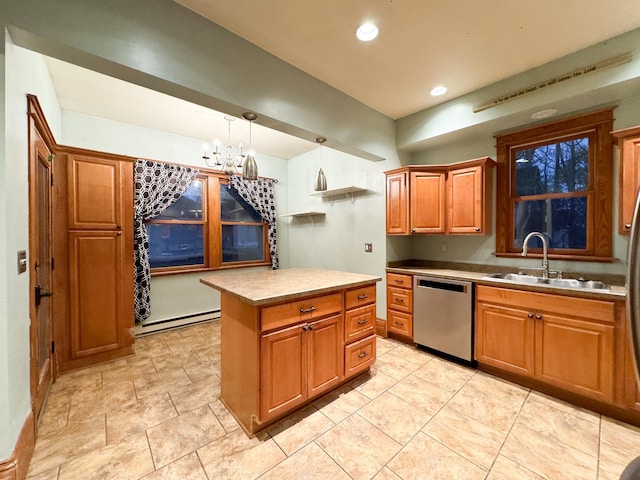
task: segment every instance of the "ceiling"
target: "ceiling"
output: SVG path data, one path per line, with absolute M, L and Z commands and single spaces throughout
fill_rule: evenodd
M 582 1 L 574 0 L 486 0 L 482 2 L 454 0 L 269 0 L 175 0 L 183 5 L 385 115 L 397 119 L 425 109 L 610 38 L 640 26 L 640 11 L 635 0 Z M 222 113 L 51 58 L 45 57 L 57 97 L 63 109 L 194 138 L 209 143 L 216 139 L 226 142 L 228 126 Z M 253 145 L 256 152 L 287 159 L 317 148 L 317 144 L 254 124 L 252 128 Z M 362 21 L 374 21 L 381 31 L 378 38 L 366 44 L 355 39 L 355 30 Z M 248 122 L 239 119 L 232 123 L 232 141 L 249 144 Z M 447 85 L 449 91 L 441 97 L 430 97 L 429 90 L 439 84 Z
M 300 69 L 393 119 L 397 119 L 465 94 L 634 29 L 640 26 L 640 9 L 636 0 L 349 0 L 175 0 L 181 4 Z M 368 43 L 357 41 L 355 31 L 364 20 L 378 24 L 379 37 Z M 441 97 L 431 97 L 429 91 L 437 85 L 446 85 L 449 91 Z

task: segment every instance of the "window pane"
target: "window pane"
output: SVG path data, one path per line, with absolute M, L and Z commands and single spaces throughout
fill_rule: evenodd
M 222 262 L 257 261 L 264 259 L 264 233 L 262 225 L 222 225 Z
M 221 184 L 220 188 L 221 194 L 221 221 L 248 222 L 262 222 L 260 215 L 238 194 L 236 190 L 231 188 L 225 184 Z
M 203 184 L 201 180 L 194 180 L 182 196 L 160 214 L 156 219 L 194 220 L 202 220 L 202 188 Z
M 204 265 L 204 249 L 203 224 L 192 225 L 170 224 L 148 224 L 147 227 L 149 235 L 149 255 L 151 268 L 188 265 Z
M 516 196 L 535 195 L 549 193 L 562 193 L 587 190 L 588 184 L 589 138 L 585 137 L 536 147 L 528 149 L 517 150 L 515 155 L 516 169 Z
M 517 202 L 515 206 L 515 217 L 514 248 L 521 248 L 525 236 L 532 231 L 545 232 L 549 234 L 549 247 L 565 249 L 586 249 L 586 236 L 587 200 L 585 196 L 575 198 L 566 198 Z M 542 248 L 540 240 L 535 238 L 530 241 L 529 247 L 536 248 Z

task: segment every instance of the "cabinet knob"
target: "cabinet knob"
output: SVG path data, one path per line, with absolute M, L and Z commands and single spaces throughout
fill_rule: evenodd
M 628 223 L 624 225 L 624 229 L 628 230 L 631 229 L 631 225 L 632 224 Z
M 542 319 L 542 315 L 538 314 L 537 315 L 536 313 L 535 318 L 538 320 Z
M 534 314 L 532 313 L 528 313 L 527 317 L 529 318 L 533 318 L 534 316 Z
M 416 233 L 414 232 L 416 232 L 416 228 L 412 228 L 412 232 Z
M 367 352 L 360 352 L 362 353 L 358 354 L 358 358 L 363 358 L 367 356 Z
M 121 225 L 116 225 L 116 229 L 120 230 L 121 229 Z
M 480 227 L 476 227 L 475 230 L 476 232 L 480 232 L 481 231 Z

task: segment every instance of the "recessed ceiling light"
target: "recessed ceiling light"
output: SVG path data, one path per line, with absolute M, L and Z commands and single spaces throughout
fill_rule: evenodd
M 547 109 L 533 113 L 530 117 L 530 118 L 535 120 L 542 119 L 555 115 L 558 111 L 555 109 Z
M 447 88 L 443 86 L 440 85 L 433 88 L 430 93 L 433 96 L 438 96 L 442 95 L 447 92 Z
M 378 30 L 377 26 L 371 23 L 364 23 L 357 29 L 356 34 L 357 38 L 362 41 L 370 41 L 374 39 L 378 36 Z

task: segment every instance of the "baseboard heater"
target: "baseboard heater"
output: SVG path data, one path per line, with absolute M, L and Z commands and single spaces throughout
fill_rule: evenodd
M 204 322 L 220 318 L 220 309 L 215 310 L 188 315 L 180 317 L 176 317 L 165 319 L 153 320 L 135 325 L 135 336 L 137 337 L 152 333 L 170 329 Z

